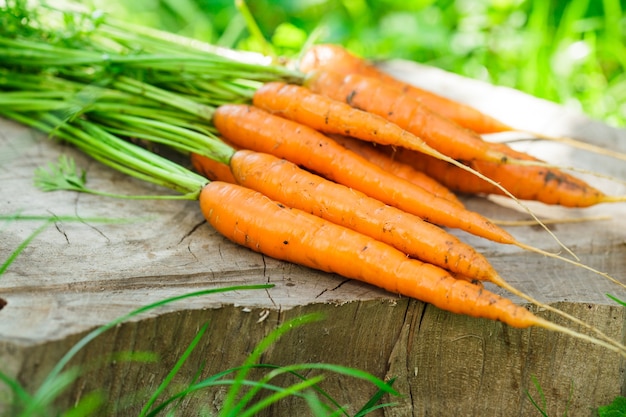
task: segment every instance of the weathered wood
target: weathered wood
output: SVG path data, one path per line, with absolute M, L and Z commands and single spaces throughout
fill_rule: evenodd
M 86 172 L 92 187 L 132 194 L 163 192 L 98 165 L 66 146 L 47 141 L 22 126 L 0 120 L 0 212 L 64 216 L 133 218 L 130 224 L 56 221 L 35 239 L 0 278 L 0 297 L 6 304 L 0 311 L 0 370 L 34 391 L 58 359 L 85 333 L 142 305 L 204 288 L 242 284 L 274 283 L 272 290 L 234 292 L 195 298 L 159 308 L 110 330 L 81 351 L 73 363 L 90 369 L 58 402 L 65 407 L 94 389 L 104 389 L 110 405 L 136 392 L 153 392 L 200 328 L 208 320 L 210 330 L 181 371 L 178 382 L 189 381 L 199 368 L 204 376 L 241 364 L 257 342 L 278 324 L 304 313 L 323 312 L 328 319 L 287 332 L 263 357 L 263 362 L 281 365 L 304 362 L 325 362 L 357 367 L 380 377 L 397 377 L 395 385 L 404 396 L 397 407 L 385 409 L 384 416 L 431 415 L 505 416 L 537 414 L 526 396 L 527 391 L 537 398 L 533 377 L 542 385 L 549 415 L 591 415 L 594 408 L 625 392 L 624 363 L 616 354 L 548 331 L 512 329 L 499 323 L 457 316 L 350 280 L 271 259 L 231 244 L 207 226 L 194 202 L 166 201 L 125 201 L 68 192 L 42 193 L 31 184 L 34 169 L 69 153 Z M 555 305 L 591 323 L 617 339 L 626 341 L 624 310 L 606 297 L 608 292 L 626 300 L 626 292 L 601 277 L 565 263 L 455 232 L 483 252 L 509 282 L 539 299 Z M 516 126 L 554 135 L 570 135 L 626 153 L 626 133 L 557 106 L 505 88 L 498 88 L 411 63 L 395 62 L 386 64 L 388 71 L 469 102 Z M 626 209 L 623 203 L 578 210 L 529 204 L 541 216 L 553 218 L 609 215 L 609 220 L 552 226 L 553 230 L 584 262 L 626 282 Z M 533 142 L 522 147 L 551 161 L 585 168 L 626 179 L 626 163 L 555 144 Z M 373 394 L 371 385 L 329 375 L 323 387 L 354 412 Z M 41 222 L 3 222 L 0 234 L 0 259 L 4 260 Z M 527 216 L 514 206 L 501 200 L 475 197 L 466 199 L 467 206 L 497 219 L 521 219 Z M 539 227 L 510 228 L 521 241 L 556 252 L 559 246 Z M 113 353 L 131 350 L 155 351 L 161 359 L 156 363 L 109 362 Z M 184 403 L 190 415 L 201 407 L 212 410 L 219 406 L 225 389 L 206 391 L 201 398 Z M 290 398 L 267 415 L 306 415 L 304 401 Z M 602 189 L 615 194 L 626 193 L 624 184 L 590 177 Z M 135 415 L 146 397 L 139 395 L 131 406 L 116 415 Z M 9 402 L 8 390 L 0 384 L 0 406 Z

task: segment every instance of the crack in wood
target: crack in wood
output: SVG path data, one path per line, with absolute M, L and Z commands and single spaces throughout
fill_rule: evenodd
M 324 289 L 313 298 L 317 299 L 320 298 L 322 295 L 329 291 L 334 291 L 338 289 L 348 282 L 350 282 L 353 280 L 349 279 L 344 279 L 338 284 L 334 287 L 330 288 L 326 288 Z
M 141 290 L 158 285 L 158 289 L 171 288 L 205 288 L 207 284 L 207 275 L 216 276 L 214 271 L 189 274 L 151 275 L 141 276 L 70 282 L 61 284 L 46 284 L 44 293 L 51 294 L 74 293 L 78 291 L 86 293 L 90 292 L 106 294 L 111 292 Z M 227 283 L 232 286 L 234 282 L 246 283 L 245 276 L 253 276 L 258 273 L 256 269 L 244 270 L 220 271 L 219 279 L 211 281 L 210 285 L 216 285 L 222 283 Z M 30 294 L 40 292 L 42 287 L 38 284 L 15 286 L 2 289 L 3 294 Z M 108 291 L 103 291 L 104 287 Z
M 182 242 L 193 234 L 194 234 L 196 230 L 203 226 L 207 223 L 206 220 L 203 220 L 198 223 L 192 226 L 190 230 L 182 236 L 178 243 L 180 245 Z
M 70 241 L 67 235 L 67 233 L 63 230 L 61 228 L 58 222 L 55 222 L 55 227 L 58 232 L 63 235 L 65 239 L 67 244 L 70 244 Z

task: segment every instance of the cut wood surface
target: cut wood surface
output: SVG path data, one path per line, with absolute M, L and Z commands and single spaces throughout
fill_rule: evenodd
M 382 378 L 397 378 L 394 385 L 404 396 L 389 399 L 399 404 L 372 415 L 399 416 L 450 415 L 479 416 L 539 415 L 526 395 L 541 398 L 532 381 L 542 385 L 548 415 L 588 416 L 626 390 L 623 360 L 614 353 L 562 335 L 535 329 L 518 330 L 493 322 L 463 317 L 354 281 L 275 260 L 235 245 L 220 236 L 205 222 L 195 202 L 114 199 L 69 192 L 42 193 L 33 186 L 33 171 L 67 153 L 86 171 L 90 187 L 129 195 L 164 192 L 101 166 L 67 146 L 49 140 L 13 122 L 0 119 L 0 213 L 59 217 L 31 242 L 0 278 L 0 370 L 33 390 L 68 349 L 87 332 L 141 306 L 201 289 L 244 284 L 274 283 L 270 290 L 239 291 L 193 298 L 156 309 L 116 327 L 89 344 L 72 362 L 90 369 L 58 402 L 67 406 L 94 389 L 104 389 L 110 404 L 138 393 L 133 405 L 115 415 L 137 415 L 143 391 L 153 392 L 203 324 L 209 321 L 209 331 L 181 372 L 180 381 L 189 381 L 200 368 L 205 376 L 241 364 L 256 343 L 279 323 L 307 312 L 323 312 L 327 319 L 286 333 L 263 357 L 263 362 L 280 365 L 305 362 L 327 362 L 360 368 Z M 626 301 L 626 291 L 598 275 L 562 262 L 457 232 L 453 232 L 485 254 L 502 276 L 521 290 L 590 322 L 615 338 L 626 343 L 625 310 L 605 295 L 611 294 Z M 507 88 L 499 88 L 405 61 L 386 62 L 383 68 L 412 82 L 472 104 L 514 126 L 551 135 L 568 136 L 626 153 L 626 132 L 592 120 L 579 113 Z M 604 216 L 602 220 L 555 225 L 550 228 L 583 262 L 626 283 L 626 204 L 602 205 L 586 209 L 568 209 L 528 203 L 541 218 L 560 219 Z M 532 141 L 515 145 L 553 163 L 583 168 L 626 181 L 626 162 L 554 143 Z M 354 413 L 375 392 L 369 384 L 329 375 L 323 387 Z M 499 220 L 527 220 L 527 213 L 502 198 L 463 197 L 468 207 Z M 2 221 L 0 231 L 0 258 L 3 262 L 44 221 Z M 520 241 L 557 253 L 561 248 L 540 226 L 508 228 Z M 159 355 L 158 363 L 130 363 L 111 361 L 112 354 L 132 350 L 153 351 Z M 190 416 L 201 407 L 216 410 L 226 390 L 214 390 L 184 404 Z M 304 401 L 290 398 L 266 415 L 307 415 Z M 586 179 L 610 194 L 626 194 L 625 183 L 587 175 Z M 9 391 L 0 384 L 0 412 L 8 410 Z M 126 223 L 97 223 L 93 217 L 124 219 Z M 61 220 L 62 216 L 78 216 L 84 221 Z

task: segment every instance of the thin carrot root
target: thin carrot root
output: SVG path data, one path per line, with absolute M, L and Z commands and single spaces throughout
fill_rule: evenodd
M 552 136 L 534 132 L 523 132 L 534 136 L 540 139 L 565 144 L 569 146 L 588 151 L 594 153 L 626 161 L 626 153 L 619 152 L 614 150 L 604 148 L 568 137 Z
M 626 357 L 626 352 L 623 346 L 618 346 L 613 343 L 610 343 L 576 331 L 541 318 L 537 316 L 537 321 L 535 325 L 538 327 L 568 335 L 572 337 L 580 339 L 605 348 L 620 354 L 621 356 Z
M 498 275 L 496 275 L 489 281 L 519 297 L 539 307 L 552 312 L 561 316 L 595 333 L 601 339 L 618 349 L 621 354 L 626 354 L 626 346 L 616 341 L 597 328 L 576 317 L 571 315 L 548 304 L 539 301 L 512 286 Z
M 623 283 L 606 273 L 598 270 L 582 263 L 577 260 L 573 260 L 535 247 L 519 242 L 515 245 L 523 249 L 543 255 L 552 258 L 560 260 L 582 268 L 599 275 L 618 285 L 623 288 L 626 288 L 626 284 Z
M 609 180 L 617 183 L 626 184 L 626 181 L 604 174 L 586 169 L 570 166 L 555 164 L 535 159 L 511 159 L 505 162 L 512 165 L 516 165 L 530 167 L 541 167 L 551 169 L 555 169 L 563 171 L 570 171 L 588 175 Z M 612 199 L 618 198 L 619 199 L 626 199 L 626 196 L 604 196 L 603 201 L 599 201 L 600 203 L 605 202 L 611 202 L 606 200 L 607 198 Z
M 613 203 L 626 202 L 626 195 L 621 196 L 617 196 L 605 195 L 600 198 L 601 202 L 604 203 Z
M 586 217 L 574 218 L 550 219 L 541 219 L 542 223 L 547 225 L 564 224 L 583 223 L 597 221 L 602 221 L 611 219 L 611 216 L 590 216 Z M 490 219 L 491 222 L 497 225 L 501 226 L 518 227 L 535 226 L 537 225 L 536 221 L 532 220 L 508 220 Z

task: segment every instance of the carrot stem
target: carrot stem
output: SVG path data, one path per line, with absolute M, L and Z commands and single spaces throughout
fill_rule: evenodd
M 214 108 L 201 104 L 196 101 L 187 99 L 179 95 L 143 82 L 125 76 L 121 76 L 112 82 L 112 87 L 117 88 L 123 91 L 134 94 L 139 96 L 143 96 L 193 114 L 207 120 L 211 120 L 214 113 Z
M 182 196 L 147 196 L 135 197 L 129 196 L 125 198 L 135 198 L 196 199 L 203 185 L 207 183 L 206 179 L 168 160 L 110 134 L 99 128 L 93 124 L 83 120 L 78 121 L 81 130 L 66 123 L 49 113 L 29 115 L 10 111 L 2 111 L 0 114 L 46 133 L 53 137 L 57 137 L 75 145 L 84 152 L 100 162 L 128 175 L 169 188 L 182 193 Z

